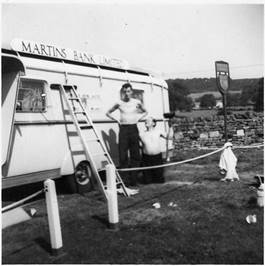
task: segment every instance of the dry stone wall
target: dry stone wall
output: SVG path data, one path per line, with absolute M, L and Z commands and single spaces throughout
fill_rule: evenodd
M 185 149 L 205 147 L 209 147 L 214 148 L 223 146 L 225 142 L 224 129 L 224 117 L 222 116 L 215 115 L 211 117 L 185 118 L 172 118 L 172 125 L 174 132 L 174 145 L 176 149 Z M 227 130 L 228 140 L 232 142 L 235 145 L 249 145 L 255 143 L 263 143 L 263 135 L 264 113 L 246 112 L 244 113 L 231 114 L 227 116 Z

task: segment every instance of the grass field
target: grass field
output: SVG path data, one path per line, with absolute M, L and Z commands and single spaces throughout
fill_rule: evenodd
M 253 180 L 254 175 L 263 173 L 263 149 L 239 149 L 234 151 L 238 159 L 237 171 L 240 177 L 240 182 L 224 183 L 220 181 L 221 176 L 218 171 L 219 154 L 186 164 L 171 167 L 166 169 L 165 174 L 167 183 L 163 184 L 140 185 L 140 193 L 130 198 L 119 197 L 119 214 L 120 222 L 118 231 L 111 231 L 107 229 L 107 210 L 106 205 L 102 198 L 97 192 L 87 193 L 83 195 L 75 194 L 66 194 L 60 191 L 60 187 L 57 188 L 63 239 L 63 252 L 58 256 L 51 256 L 49 249 L 49 237 L 45 201 L 41 198 L 29 204 L 24 209 L 32 207 L 37 208 L 37 215 L 31 220 L 4 229 L 2 233 L 2 264 L 9 264 L 177 264 L 263 264 L 263 208 L 257 207 L 255 202 L 256 192 L 250 189 L 249 185 Z M 190 158 L 207 151 L 187 151 L 178 155 L 177 161 Z M 257 214 L 257 223 L 248 224 L 245 217 L 250 214 Z M 161 208 L 155 210 L 151 204 L 159 201 Z M 173 202 L 175 207 L 169 206 Z

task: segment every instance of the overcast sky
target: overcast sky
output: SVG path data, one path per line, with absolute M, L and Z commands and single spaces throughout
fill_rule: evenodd
M 203 3 L 198 5 L 169 1 L 123 1 L 96 1 L 57 3 L 44 2 L 40 3 L 23 3 L 8 1 L 2 3 L 2 43 L 7 44 L 14 38 L 18 38 L 51 44 L 55 44 L 64 47 L 126 59 L 130 65 L 152 70 L 166 78 L 215 77 L 214 62 L 218 60 L 227 61 L 230 65 L 230 74 L 232 79 L 258 77 L 264 76 L 264 11 L 262 1 L 255 4 L 211 4 Z

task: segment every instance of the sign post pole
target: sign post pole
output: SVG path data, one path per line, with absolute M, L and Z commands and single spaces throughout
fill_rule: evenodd
M 223 97 L 223 101 L 224 121 L 224 126 L 225 142 L 227 142 L 228 141 L 227 130 L 227 92 L 230 86 L 230 80 L 229 65 L 227 62 L 221 61 L 217 61 L 215 62 L 216 80 L 217 86 L 219 90 Z
M 224 118 L 224 126 L 225 138 L 225 142 L 229 141 L 228 140 L 227 133 L 227 107 L 226 109 L 227 103 L 227 93 L 224 93 L 223 96 L 223 102 Z

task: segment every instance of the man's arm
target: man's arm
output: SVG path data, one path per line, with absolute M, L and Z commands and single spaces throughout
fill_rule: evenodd
M 167 140 L 172 140 L 173 142 L 174 138 L 174 135 L 170 134 L 174 132 L 169 129 L 167 132 L 161 131 L 160 132 L 160 137 Z
M 116 104 L 107 111 L 106 116 L 110 118 L 111 120 L 116 121 L 119 125 L 120 123 L 120 121 L 114 117 L 112 115 L 113 112 L 119 108 L 119 104 L 118 103 Z
M 140 117 L 138 121 L 139 121 L 145 117 L 146 117 L 148 113 L 143 104 L 140 102 L 138 105 L 138 109 L 142 112 L 142 116 Z
M 161 133 L 160 136 L 161 137 L 165 139 L 172 140 L 173 140 L 173 137 L 167 136 L 165 136 L 165 135 Z

